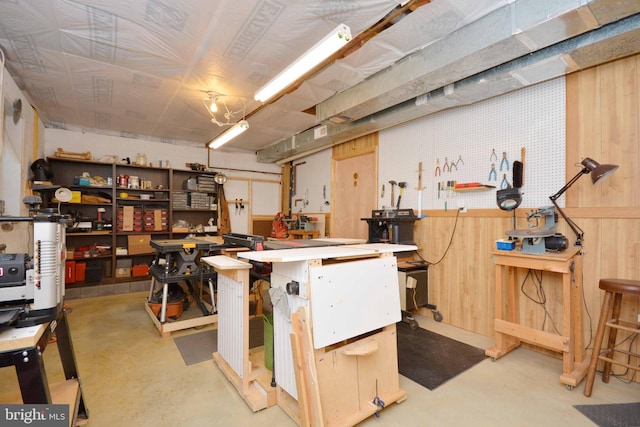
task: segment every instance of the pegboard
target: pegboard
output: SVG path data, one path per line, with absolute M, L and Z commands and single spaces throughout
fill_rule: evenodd
M 559 78 L 475 104 L 444 111 L 391 128 L 380 132 L 379 143 L 378 207 L 391 206 L 389 180 L 408 183 L 403 193 L 400 208 L 418 208 L 418 162 L 423 164 L 422 182 L 423 188 L 422 209 L 456 209 L 460 199 L 470 209 L 496 208 L 496 191 L 508 184 L 513 185 L 512 172 L 514 160 L 521 161 L 521 151 L 525 148 L 523 183 L 521 190 L 523 197 L 521 207 L 534 208 L 551 205 L 549 197 L 565 185 L 565 78 Z M 496 187 L 488 191 L 458 192 L 450 190 L 438 190 L 438 183 L 451 181 L 460 183 L 475 182 Z M 385 197 L 381 197 L 381 185 L 385 185 Z M 495 180 L 491 170 L 491 164 L 495 164 Z M 396 202 L 400 191 L 396 185 L 395 196 Z M 435 174 L 439 163 L 439 176 Z M 506 152 L 506 161 L 502 161 Z

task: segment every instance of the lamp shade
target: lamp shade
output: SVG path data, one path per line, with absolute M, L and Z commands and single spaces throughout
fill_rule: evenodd
M 593 184 L 595 184 L 602 181 L 612 174 L 618 167 L 618 165 L 614 165 L 606 164 L 602 165 L 590 158 L 585 158 L 581 163 L 591 174 L 591 179 Z
M 221 173 L 217 173 L 214 177 L 214 181 L 218 184 L 221 185 L 227 182 L 227 176 Z
M 38 181 L 46 181 L 50 180 L 53 176 L 53 174 L 49 164 L 46 159 L 42 158 L 38 159 L 31 164 L 30 168 L 34 175 L 31 180 Z
M 563 194 L 584 174 L 591 174 L 591 179 L 593 184 L 600 182 L 606 178 L 615 171 L 619 167 L 616 165 L 601 165 L 593 159 L 587 157 L 582 160 L 581 164 L 583 168 L 555 194 L 549 197 L 550 199 L 559 213 L 565 220 L 569 226 L 576 235 L 576 246 L 581 246 L 584 233 L 582 229 L 571 219 L 567 216 L 557 203 L 557 199 Z

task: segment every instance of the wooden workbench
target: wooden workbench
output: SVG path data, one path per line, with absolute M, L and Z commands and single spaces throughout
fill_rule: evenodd
M 496 271 L 495 298 L 495 317 L 496 345 L 486 350 L 485 354 L 494 359 L 498 359 L 520 345 L 521 341 L 562 353 L 563 365 L 560 381 L 570 389 L 578 385 L 585 375 L 588 366 L 583 345 L 582 318 L 581 314 L 582 300 L 582 256 L 580 247 L 573 247 L 561 252 L 538 255 L 532 254 L 525 254 L 518 250 L 511 251 L 495 250 L 492 253 Z M 519 307 L 519 293 L 516 287 L 516 268 L 538 270 L 562 274 L 563 316 L 563 327 L 560 335 L 521 325 L 518 313 Z

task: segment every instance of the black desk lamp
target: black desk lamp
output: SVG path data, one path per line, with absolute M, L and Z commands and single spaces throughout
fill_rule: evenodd
M 567 217 L 563 210 L 557 205 L 556 200 L 564 194 L 582 175 L 591 173 L 591 179 L 593 184 L 603 181 L 617 169 L 619 165 L 610 165 L 608 164 L 602 165 L 590 158 L 586 158 L 580 163 L 583 167 L 581 171 L 577 174 L 568 182 L 555 194 L 549 197 L 553 204 L 572 230 L 576 235 L 576 246 L 581 246 L 584 233 L 583 231 L 574 221 Z

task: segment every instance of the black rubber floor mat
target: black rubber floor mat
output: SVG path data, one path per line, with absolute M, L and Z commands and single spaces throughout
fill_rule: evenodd
M 212 355 L 217 349 L 217 330 L 207 330 L 188 335 L 177 337 L 173 339 L 184 361 L 187 366 L 204 361 L 212 359 Z
M 588 405 L 574 405 L 575 408 L 597 425 L 601 427 L 640 427 L 640 401 L 633 403 L 610 404 Z
M 204 361 L 212 359 L 212 355 L 217 349 L 217 330 L 208 330 L 173 338 L 184 361 L 187 366 Z M 250 349 L 264 345 L 264 321 L 261 317 L 251 318 L 249 324 L 249 339 Z
M 406 323 L 398 322 L 397 328 L 399 373 L 429 389 L 433 390 L 447 381 L 465 371 L 486 358 L 483 350 L 421 328 L 413 330 Z

